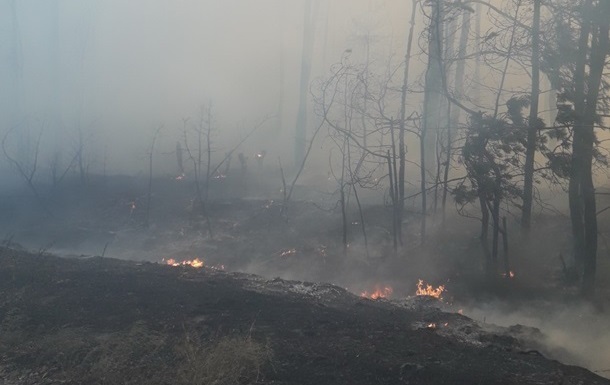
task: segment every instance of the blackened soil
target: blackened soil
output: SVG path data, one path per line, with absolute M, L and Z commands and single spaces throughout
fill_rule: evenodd
M 441 326 L 449 327 L 469 320 L 459 315 L 443 313 L 428 306 L 409 308 L 385 301 L 374 301 L 358 297 L 336 286 L 274 279 L 270 281 L 251 275 L 221 272 L 207 268 L 173 267 L 153 263 L 121 261 L 107 258 L 66 259 L 7 249 L 0 249 L 0 384 L 114 384 L 166 384 L 187 383 L 185 374 L 193 365 L 193 358 L 184 351 L 199 351 L 200 347 L 228 336 L 240 337 L 265 347 L 265 356 L 256 375 L 239 379 L 238 383 L 284 384 L 427 384 L 610 384 L 605 380 L 584 369 L 564 365 L 546 358 L 509 337 L 489 335 L 470 342 L 442 332 Z

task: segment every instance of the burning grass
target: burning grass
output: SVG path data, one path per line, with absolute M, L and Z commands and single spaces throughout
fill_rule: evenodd
M 196 258 L 192 260 L 188 260 L 178 261 L 172 258 L 168 259 L 164 259 L 163 258 L 162 263 L 175 267 L 182 266 L 190 266 L 194 268 L 201 268 L 205 265 L 203 261 L 198 258 Z
M 442 294 L 445 290 L 445 286 L 441 285 L 436 288 L 429 284 L 426 284 L 422 279 L 418 280 L 416 294 L 418 296 L 429 296 L 434 297 L 440 299 Z
M 361 297 L 367 298 L 375 300 L 384 298 L 388 298 L 392 295 L 393 291 L 394 290 L 390 287 L 385 286 L 387 287 L 379 288 L 381 287 L 376 287 L 374 291 L 371 292 L 365 291 L 361 293 Z

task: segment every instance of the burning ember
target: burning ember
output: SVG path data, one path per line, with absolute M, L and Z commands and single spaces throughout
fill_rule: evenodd
M 186 177 L 184 173 L 182 173 L 182 174 L 175 177 L 175 180 L 179 181 L 185 179 L 185 177 Z
M 284 250 L 280 252 L 280 257 L 285 257 L 291 255 L 296 254 L 297 250 L 293 248 L 293 249 Z
M 514 279 L 515 277 L 515 273 L 513 271 L 509 271 L 508 275 L 505 273 L 504 273 L 501 275 L 505 278 Z
M 171 258 L 169 259 L 163 259 L 162 262 L 167 265 L 176 267 L 181 266 L 190 266 L 194 268 L 201 268 L 204 266 L 204 262 L 201 260 L 197 258 L 190 260 L 176 261 L 175 259 Z
M 441 295 L 445 289 L 445 288 L 444 284 L 436 288 L 433 288 L 432 285 L 426 284 L 425 285 L 422 279 L 418 280 L 416 295 L 419 296 L 430 296 L 441 299 Z
M 376 288 L 374 292 L 370 293 L 367 291 L 365 291 L 361 293 L 361 297 L 367 298 L 375 300 L 382 298 L 388 298 L 392 295 L 393 291 L 394 290 L 390 287 L 386 287 L 382 288 Z

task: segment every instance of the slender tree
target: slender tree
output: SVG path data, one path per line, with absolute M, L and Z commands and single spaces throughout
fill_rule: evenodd
M 314 41 L 315 25 L 315 10 L 317 6 L 313 4 L 315 0 L 305 0 L 304 17 L 302 54 L 301 55 L 301 67 L 299 87 L 299 103 L 297 115 L 295 136 L 294 159 L 294 164 L 297 165 L 301 163 L 304 157 L 306 144 L 307 132 L 308 95 L 311 72 Z
M 524 182 L 523 201 L 521 225 L 524 230 L 528 231 L 531 224 L 531 219 L 533 196 L 534 163 L 536 152 L 536 137 L 540 127 L 538 115 L 540 89 L 540 36 L 541 0 L 534 0 L 533 24 L 532 29 L 531 79 L 531 92 L 530 109 L 527 140 L 526 145 L 526 156 L 524 168 Z

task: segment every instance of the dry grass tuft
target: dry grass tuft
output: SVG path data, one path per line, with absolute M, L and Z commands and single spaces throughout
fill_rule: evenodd
M 226 336 L 214 341 L 210 341 L 208 347 L 187 337 L 181 349 L 184 360 L 179 370 L 179 376 L 182 383 L 198 385 L 228 385 L 249 384 L 257 382 L 261 375 L 261 369 L 266 364 L 271 363 L 272 357 L 272 352 L 269 346 L 255 341 L 249 336 Z

